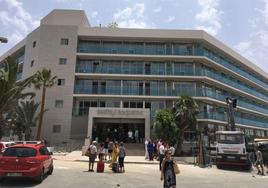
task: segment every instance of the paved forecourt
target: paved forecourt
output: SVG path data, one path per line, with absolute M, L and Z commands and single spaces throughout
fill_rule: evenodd
M 158 188 L 162 187 L 162 183 L 160 180 L 160 174 L 157 165 L 143 164 L 126 164 L 126 173 L 116 174 L 109 170 L 106 164 L 105 173 L 87 172 L 88 168 L 88 164 L 84 162 L 62 161 L 55 161 L 55 170 L 53 174 L 45 179 L 41 185 L 37 185 L 30 181 L 5 181 L 0 184 L 0 188 L 9 187 L 26 187 L 49 188 L 53 187 L 62 188 L 86 187 L 95 188 L 111 188 L 115 187 L 128 188 Z M 254 187 L 263 188 L 267 188 L 268 180 L 268 176 L 253 176 L 253 173 L 249 172 L 224 170 L 219 170 L 215 168 L 201 168 L 190 165 L 186 165 L 180 164 L 181 174 L 177 176 L 177 187 L 190 188 L 228 188 L 232 187 L 239 188 L 250 188 Z

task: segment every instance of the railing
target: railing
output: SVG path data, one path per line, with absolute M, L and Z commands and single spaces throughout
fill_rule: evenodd
M 202 71 L 204 76 L 207 76 L 224 83 L 233 87 L 249 93 L 256 96 L 261 98 L 265 100 L 268 100 L 268 96 L 263 94 L 259 92 L 254 91 L 253 89 L 249 89 L 249 88 L 241 84 L 234 80 L 229 79 L 226 77 L 221 76 L 217 73 L 213 71 L 207 70 L 206 71 Z
M 222 65 L 227 68 L 232 70 L 237 73 L 255 82 L 261 85 L 266 88 L 268 87 L 268 83 L 266 83 L 258 79 L 247 72 L 245 71 L 240 69 L 226 60 L 222 58 L 221 58 L 217 55 L 210 52 L 205 49 L 204 50 L 204 56 L 205 56 L 214 61 Z
M 237 115 L 235 115 L 235 122 L 239 124 L 249 125 L 254 126 L 263 127 L 267 128 L 268 120 L 264 120 L 258 121 L 252 119 L 241 117 Z M 223 121 L 227 122 L 227 114 L 213 111 L 215 112 L 207 112 L 201 111 L 197 116 L 198 119 L 211 119 L 216 120 Z M 252 116 L 251 118 L 253 118 Z
M 76 85 L 74 91 L 75 94 L 98 94 L 115 95 L 121 95 L 121 87 L 117 86 L 98 87 L 96 86 L 87 87 Z
M 219 64 L 247 78 L 267 88 L 268 86 L 268 82 L 265 82 L 257 78 L 251 74 L 241 69 L 236 66 L 232 62 L 221 57 L 215 53 L 209 51 L 205 49 L 198 44 L 196 44 L 196 50 L 194 53 L 192 46 L 188 46 L 183 44 L 174 44 L 167 46 L 164 44 L 160 44 L 153 46 L 149 44 L 135 46 L 127 45 L 128 44 L 119 43 L 115 45 L 111 44 L 106 44 L 102 45 L 99 43 L 82 42 L 79 42 L 77 52 L 86 53 L 105 53 L 118 54 L 116 53 L 125 54 L 137 54 L 160 55 L 180 55 L 184 56 L 193 55 L 200 55 L 205 56 Z
M 227 76 L 223 76 L 214 70 L 213 70 L 206 68 L 196 68 L 194 73 L 194 70 L 190 70 L 180 71 L 176 69 L 174 71 L 174 75 L 178 75 L 197 76 L 207 76 L 221 82 L 246 92 L 263 99 L 268 101 L 268 94 L 263 94 L 265 93 L 255 91 L 254 88 L 250 88 L 242 83 L 234 79 L 230 78 Z M 128 71 L 127 72 L 125 67 L 118 66 L 114 67 L 105 67 L 99 66 L 95 68 L 93 68 L 93 62 L 89 63 L 78 63 L 76 66 L 76 72 L 83 73 L 93 73 L 124 74 L 135 74 L 135 72 L 133 73 Z M 149 69 L 144 69 L 137 71 L 137 74 L 148 75 L 166 75 L 165 65 L 163 68 L 162 66 L 158 68 L 153 66 Z
M 79 42 L 77 52 L 84 53 L 98 53 L 119 54 L 136 54 L 157 55 L 181 55 L 186 56 L 193 55 L 193 52 L 192 47 L 187 47 L 174 45 L 173 50 L 172 52 L 171 47 L 169 48 L 165 47 L 165 45 L 152 47 L 151 45 L 145 45 L 137 47 L 130 47 L 126 45 L 115 45 L 117 46 L 111 45 L 103 45 L 97 44 L 83 43 Z

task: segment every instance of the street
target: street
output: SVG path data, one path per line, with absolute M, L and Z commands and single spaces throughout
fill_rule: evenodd
M 54 173 L 46 178 L 39 186 L 32 181 L 26 180 L 6 180 L 0 184 L 0 188 L 11 187 L 20 187 L 57 188 L 81 188 L 85 187 L 96 188 L 108 188 L 112 187 L 131 188 L 159 188 L 163 187 L 162 182 L 160 180 L 160 174 L 158 170 L 158 165 L 138 164 L 126 164 L 126 173 L 120 174 L 116 174 L 109 170 L 106 165 L 105 173 L 86 172 L 88 168 L 86 162 L 76 162 L 55 160 L 55 166 Z M 250 188 L 254 187 L 261 188 L 267 188 L 268 184 L 268 176 L 257 176 L 255 172 L 234 171 L 228 170 L 219 170 L 215 167 L 211 168 L 202 168 L 191 165 L 180 165 L 181 174 L 177 176 L 177 187 L 190 188 Z

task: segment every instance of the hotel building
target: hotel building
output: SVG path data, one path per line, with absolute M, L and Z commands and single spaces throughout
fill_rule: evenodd
M 0 57 L 0 62 L 9 55 L 15 58 L 19 66 L 18 79 L 25 79 L 44 67 L 51 69 L 53 74 L 59 77 L 54 87 L 47 89 L 45 109 L 50 109 L 44 114 L 43 137 L 53 143 L 67 142 L 71 139 L 83 141 L 86 137 L 102 139 L 107 133 L 119 138 L 124 138 L 129 129 L 139 129 L 141 137 L 150 137 L 152 133 L 153 120 L 157 110 L 165 108 L 172 108 L 175 100 L 184 94 L 192 96 L 199 105 L 199 113 L 197 117 L 197 127 L 207 127 L 214 130 L 225 130 L 227 125 L 226 104 L 226 97 L 232 97 L 237 99 L 237 107 L 235 113 L 236 127 L 249 135 L 268 136 L 268 77 L 267 73 L 204 31 L 198 30 L 131 29 L 121 28 L 91 27 L 83 10 L 54 10 L 41 20 L 40 26 L 30 33 L 20 42 Z M 35 100 L 40 101 L 42 92 L 38 90 Z

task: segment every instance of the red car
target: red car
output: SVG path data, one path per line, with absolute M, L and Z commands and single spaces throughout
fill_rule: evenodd
M 53 171 L 53 160 L 51 156 L 52 155 L 43 144 L 17 144 L 6 149 L 4 152 L 2 157 L 0 157 L 0 182 L 3 178 L 26 177 L 35 179 L 38 183 L 42 182 L 45 174 L 51 175 Z

